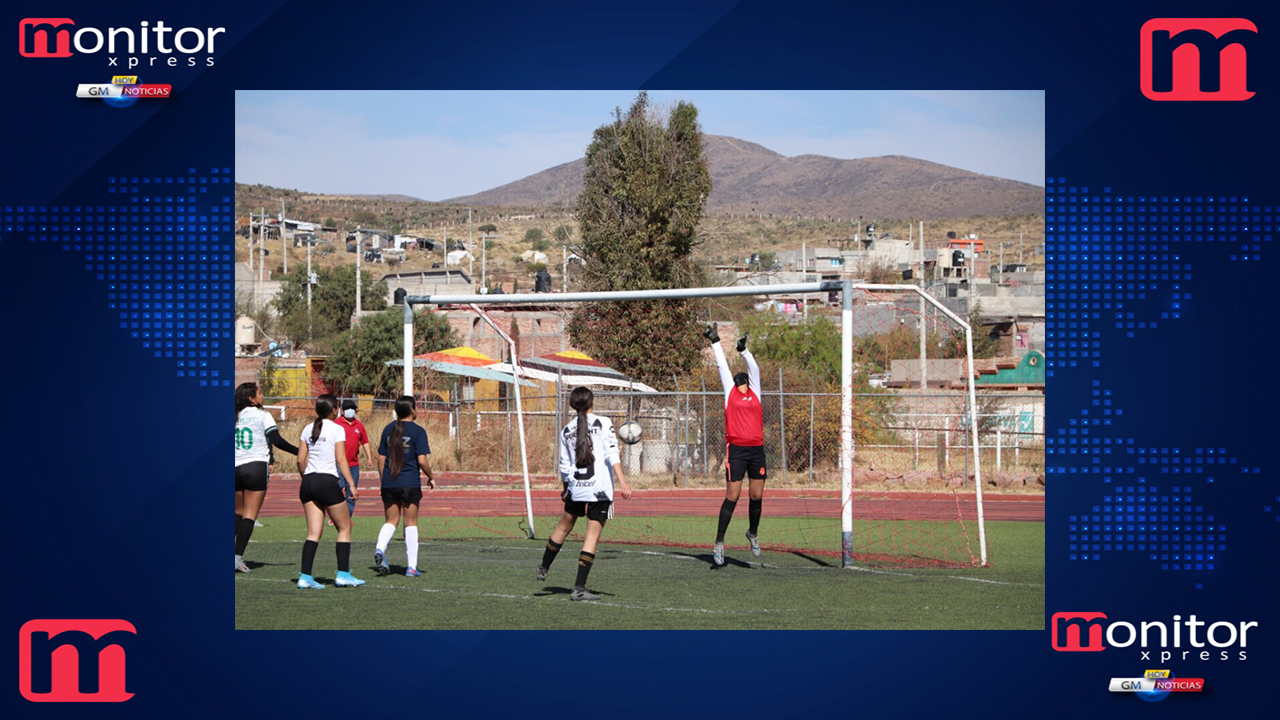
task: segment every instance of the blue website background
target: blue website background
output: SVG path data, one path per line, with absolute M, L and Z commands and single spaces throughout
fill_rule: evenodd
M 139 629 L 129 666 L 137 696 L 126 704 L 92 708 L 103 716 L 403 712 L 520 716 L 588 712 L 613 716 L 814 716 L 835 714 L 1126 715 L 1146 706 L 1132 696 L 1105 692 L 1106 680 L 1160 667 L 1209 681 L 1206 693 L 1174 696 L 1151 711 L 1176 716 L 1220 712 L 1242 717 L 1266 712 L 1277 653 L 1274 549 L 1280 541 L 1280 490 L 1272 466 L 1272 240 L 1280 211 L 1278 164 L 1275 9 L 1268 3 L 780 3 L 725 2 L 633 5 L 254 3 L 184 5 L 160 2 L 16 7 L 9 19 L 53 15 L 102 28 L 160 19 L 172 26 L 223 27 L 212 67 L 109 67 L 105 53 L 54 60 L 3 54 L 12 89 L 5 171 L 0 177 L 0 280 L 11 305 L 1 373 L 10 390 L 3 424 L 11 487 L 12 628 L 34 618 L 123 617 Z M 913 632 L 701 633 L 373 632 L 347 633 L 233 632 L 232 584 L 223 577 L 225 490 L 231 443 L 231 249 L 235 89 L 631 88 L 1046 89 L 1050 382 L 1046 626 L 1043 632 Z M 1258 67 L 1255 98 L 1233 103 L 1153 103 L 1138 91 L 1138 29 L 1152 17 L 1248 17 L 1260 30 L 1247 58 Z M 1096 611 L 1131 622 L 1182 617 L 1261 623 L 1250 635 L 1247 660 L 1144 662 L 1135 648 L 1064 654 L 1050 648 L 1049 614 Z M 108 81 L 116 73 L 174 85 L 174 97 L 119 109 L 73 96 L 76 84 Z M 28 703 L 14 695 L 23 717 L 56 716 L 82 709 Z M 589 657 L 605 688 L 585 687 L 572 670 Z

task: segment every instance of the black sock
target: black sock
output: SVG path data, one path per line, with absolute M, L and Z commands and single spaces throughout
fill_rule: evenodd
M 318 541 L 306 540 L 303 546 L 301 572 L 305 575 L 311 575 L 316 552 L 318 548 Z
M 350 560 L 351 542 L 336 542 L 337 567 L 339 572 L 349 572 L 350 568 Z
M 235 532 L 238 533 L 240 528 L 240 523 L 243 517 L 239 514 L 236 514 L 235 517 L 236 523 L 235 528 Z
M 239 523 L 235 538 L 235 555 L 239 556 L 243 556 L 255 526 L 255 520 L 252 518 L 242 518 Z
M 585 588 L 585 584 L 593 564 L 596 553 L 582 551 L 579 556 L 577 576 L 575 583 L 575 588 Z
M 544 568 L 549 568 L 562 547 L 562 543 L 557 543 L 551 540 L 548 540 L 541 563 Z
M 760 499 L 753 499 L 749 500 L 749 533 L 754 536 L 758 534 L 758 527 L 762 509 L 762 498 Z
M 736 507 L 736 501 L 732 501 L 725 499 L 720 510 L 716 542 L 719 543 L 724 541 L 725 534 L 729 525 Z

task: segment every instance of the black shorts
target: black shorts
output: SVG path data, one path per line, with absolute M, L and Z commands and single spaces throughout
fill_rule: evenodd
M 422 491 L 420 487 L 383 487 L 380 492 L 384 505 L 403 505 L 419 504 L 423 496 Z
M 726 479 L 730 482 L 741 482 L 745 476 L 750 480 L 766 480 L 766 458 L 763 446 L 743 446 L 729 445 L 726 472 Z
M 346 502 L 345 495 L 339 484 L 339 478 L 333 475 L 318 473 L 309 473 L 302 476 L 299 492 L 299 499 L 304 504 L 312 502 L 322 509 Z
M 567 500 L 564 505 L 564 511 L 574 517 L 586 517 L 590 520 L 595 520 L 603 524 L 609 519 L 611 513 L 612 501 L 583 501 Z
M 235 467 L 235 491 L 266 491 L 268 487 L 268 464 L 264 461 L 243 464 Z

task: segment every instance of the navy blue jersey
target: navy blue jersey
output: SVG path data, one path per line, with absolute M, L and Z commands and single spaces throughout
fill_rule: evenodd
M 381 486 L 391 488 L 396 487 L 421 488 L 420 468 L 417 459 L 418 455 L 430 455 L 428 436 L 424 428 L 411 421 L 405 421 L 403 425 L 402 445 L 404 449 L 404 465 L 398 476 L 393 479 L 389 475 L 390 454 L 389 449 L 389 439 L 396 423 L 392 422 L 385 427 L 381 435 L 381 440 L 378 451 L 379 455 L 387 457 L 387 461 L 382 470 L 382 479 Z

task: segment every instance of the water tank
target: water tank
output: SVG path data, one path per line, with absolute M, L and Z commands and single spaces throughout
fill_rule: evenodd
M 243 316 L 237 319 L 235 327 L 235 342 L 238 346 L 251 345 L 256 344 L 256 324 L 251 317 Z
M 961 250 L 956 250 L 952 252 L 952 265 L 955 267 L 961 267 L 965 265 L 965 253 Z
M 393 295 L 393 305 L 404 305 L 404 300 L 408 293 L 404 288 L 396 288 Z
M 551 276 L 545 268 L 538 271 L 535 276 L 535 292 L 540 293 L 547 293 L 551 292 Z

